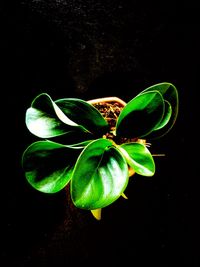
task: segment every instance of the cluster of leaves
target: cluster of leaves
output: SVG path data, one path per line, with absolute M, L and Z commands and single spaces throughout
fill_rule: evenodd
M 66 185 L 70 183 L 70 190 L 71 198 L 75 206 L 82 209 L 93 210 L 104 208 L 114 202 L 122 195 L 128 185 L 129 177 L 128 167 L 132 167 L 137 174 L 145 176 L 152 176 L 155 172 L 155 165 L 153 157 L 147 147 L 143 144 L 136 142 L 125 143 L 120 145 L 109 139 L 104 138 L 105 133 L 109 130 L 109 125 L 100 112 L 93 106 L 86 101 L 75 98 L 66 98 L 53 101 L 48 94 L 42 93 L 35 98 L 26 112 L 26 125 L 30 132 L 36 136 L 43 139 L 32 143 L 24 152 L 22 158 L 22 163 L 25 173 L 26 178 L 31 185 L 36 189 L 45 193 L 55 193 L 63 189 Z M 176 87 L 172 83 L 163 82 L 147 88 L 130 100 L 122 110 L 117 120 L 114 135 L 118 137 L 135 138 L 144 138 L 155 139 L 164 135 L 172 128 L 176 119 L 178 111 L 178 95 Z M 61 136 L 64 144 L 56 141 Z

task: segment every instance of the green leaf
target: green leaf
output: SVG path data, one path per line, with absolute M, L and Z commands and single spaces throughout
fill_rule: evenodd
M 70 180 L 72 175 L 73 168 L 75 164 L 77 158 L 85 144 L 78 144 L 74 147 L 66 146 L 53 142 L 49 141 L 39 141 L 30 145 L 24 152 L 22 158 L 22 166 L 25 172 L 26 179 L 31 185 L 31 186 L 40 191 L 46 193 L 55 193 L 59 191 L 65 187 Z
M 145 145 L 139 143 L 133 142 L 131 143 L 129 143 L 121 145 L 119 148 L 122 153 L 126 159 L 128 164 L 132 167 L 137 174 L 145 176 L 153 176 L 155 172 L 155 165 L 154 160 L 150 152 Z
M 152 138 L 153 139 L 158 138 L 164 135 L 170 131 L 174 124 L 177 118 L 179 106 L 179 101 L 178 92 L 176 88 L 172 83 L 164 82 L 163 83 L 159 83 L 149 87 L 144 90 L 139 94 L 142 94 L 151 91 L 157 91 L 161 94 L 165 101 L 165 109 L 169 111 L 169 105 L 171 110 L 170 111 L 167 116 L 165 122 L 167 122 L 162 124 L 156 130 L 155 128 L 156 131 L 151 133 L 148 138 Z
M 33 101 L 30 108 L 26 112 L 26 124 L 30 132 L 37 136 L 41 138 L 50 138 L 60 136 L 66 134 L 70 136 L 76 135 L 87 134 L 97 134 L 101 135 L 107 131 L 108 125 L 107 121 L 103 117 L 99 111 L 90 104 L 85 101 L 78 99 L 71 98 L 61 99 L 53 101 L 49 95 L 44 93 L 36 97 Z
M 71 183 L 71 194 L 74 205 L 80 208 L 85 209 L 92 210 L 102 208 L 109 205 L 119 198 L 125 189 L 128 183 L 128 167 L 126 161 L 119 150 L 114 146 L 110 140 L 101 138 L 90 143 L 81 153 L 77 161 L 74 169 L 72 178 Z
M 63 112 L 63 113 L 73 121 L 85 128 L 88 131 L 92 133 L 97 134 L 100 136 L 106 132 L 108 128 L 108 124 L 101 114 L 95 107 L 83 100 L 75 98 L 67 98 L 63 99 L 60 99 L 54 102 L 58 105 L 58 106 Z
M 165 111 L 164 99 L 160 93 L 156 91 L 149 91 L 138 95 L 130 101 L 126 105 L 121 112 L 118 118 L 116 128 L 116 135 L 119 136 L 131 138 L 136 137 L 145 137 L 160 125 L 164 115 Z
M 44 138 L 49 138 L 61 135 L 68 133 L 73 132 L 78 129 L 78 130 L 87 131 L 84 128 L 68 118 L 56 104 L 54 103 L 49 95 L 45 93 L 42 93 L 34 99 L 32 103 L 30 108 L 26 112 L 26 119 L 25 117 L 27 127 L 31 133 L 39 137 Z

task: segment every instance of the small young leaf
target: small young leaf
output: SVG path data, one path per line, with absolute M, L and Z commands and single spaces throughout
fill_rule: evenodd
M 119 115 L 116 127 L 116 135 L 119 136 L 131 138 L 136 137 L 145 137 L 157 127 L 161 122 L 163 118 L 165 110 L 164 107 L 164 100 L 162 96 L 159 92 L 155 91 L 150 91 L 145 93 L 138 95 L 129 102 L 127 104 L 123 109 Z
M 26 178 L 31 185 L 36 189 L 42 192 L 47 193 L 55 193 L 59 191 L 65 187 L 70 180 L 75 163 L 77 158 L 81 151 L 82 146 L 80 144 L 76 147 L 65 146 L 54 142 L 48 141 L 39 141 L 30 145 L 24 152 L 22 158 L 22 166 L 24 169 Z
M 171 110 L 170 111 L 167 116 L 165 121 L 166 123 L 161 124 L 159 128 L 155 129 L 156 130 L 155 132 L 151 132 L 148 138 L 154 139 L 162 136 L 169 132 L 173 126 L 177 118 L 179 106 L 179 103 L 178 92 L 176 88 L 173 84 L 166 82 L 162 82 L 164 83 L 159 83 L 149 87 L 144 90 L 139 94 L 142 94 L 151 91 L 157 91 L 161 94 L 165 101 L 165 109 L 169 111 L 169 105 Z
M 96 218 L 97 220 L 101 220 L 101 216 L 102 210 L 100 207 L 99 209 L 91 210 L 91 212 L 95 219 Z
M 137 174 L 145 176 L 153 176 L 155 172 L 155 165 L 154 160 L 150 152 L 145 145 L 139 143 L 133 142 L 131 143 L 129 143 L 121 145 L 119 148 L 122 153 L 126 159 L 130 167 L 132 167 Z
M 71 194 L 74 205 L 80 208 L 84 209 L 93 210 L 97 209 L 102 208 L 109 205 L 119 198 L 125 189 L 128 183 L 128 169 L 126 161 L 119 150 L 114 146 L 110 140 L 101 138 L 92 142 L 83 150 L 78 159 L 74 169 L 71 181 Z

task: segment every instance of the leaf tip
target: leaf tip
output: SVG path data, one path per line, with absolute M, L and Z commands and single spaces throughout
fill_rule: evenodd
M 101 213 L 102 209 L 100 208 L 92 210 L 91 211 L 91 212 L 94 218 L 98 220 L 101 220 Z
M 128 197 L 124 194 L 126 193 L 122 193 L 121 195 L 124 199 L 128 199 Z

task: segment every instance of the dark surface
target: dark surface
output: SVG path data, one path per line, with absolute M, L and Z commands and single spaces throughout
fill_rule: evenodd
M 197 170 L 198 149 L 197 110 L 195 106 L 197 102 L 197 76 L 199 71 L 198 50 L 199 27 L 197 23 L 198 9 L 190 2 L 162 1 L 158 4 L 140 1 L 102 1 L 86 0 L 34 1 L 26 0 L 12 3 L 4 1 L 1 5 L 1 16 L 3 24 L 1 47 L 3 68 L 1 84 L 5 95 L 1 98 L 6 107 L 2 107 L 2 140 L 3 146 L 2 155 L 1 224 L 1 249 L 0 266 L 59 266 L 92 266 L 96 265 L 103 266 L 158 266 L 163 267 L 180 266 L 199 267 L 199 196 Z M 24 121 L 25 111 L 35 96 L 42 92 L 48 92 L 54 100 L 67 97 L 79 97 L 86 100 L 102 96 L 117 96 L 127 101 L 134 97 L 136 93 L 155 83 L 165 81 L 172 82 L 178 88 L 180 100 L 180 109 L 177 121 L 171 132 L 161 140 L 152 143 L 152 150 L 156 153 L 166 153 L 165 157 L 155 158 L 157 171 L 153 178 L 136 177 L 131 180 L 126 192 L 129 200 L 120 199 L 112 205 L 104 209 L 101 221 L 97 221 L 86 211 L 72 209 L 64 191 L 53 195 L 46 195 L 36 192 L 26 183 L 21 166 L 21 156 L 24 150 L 31 142 L 36 140 L 26 129 Z

